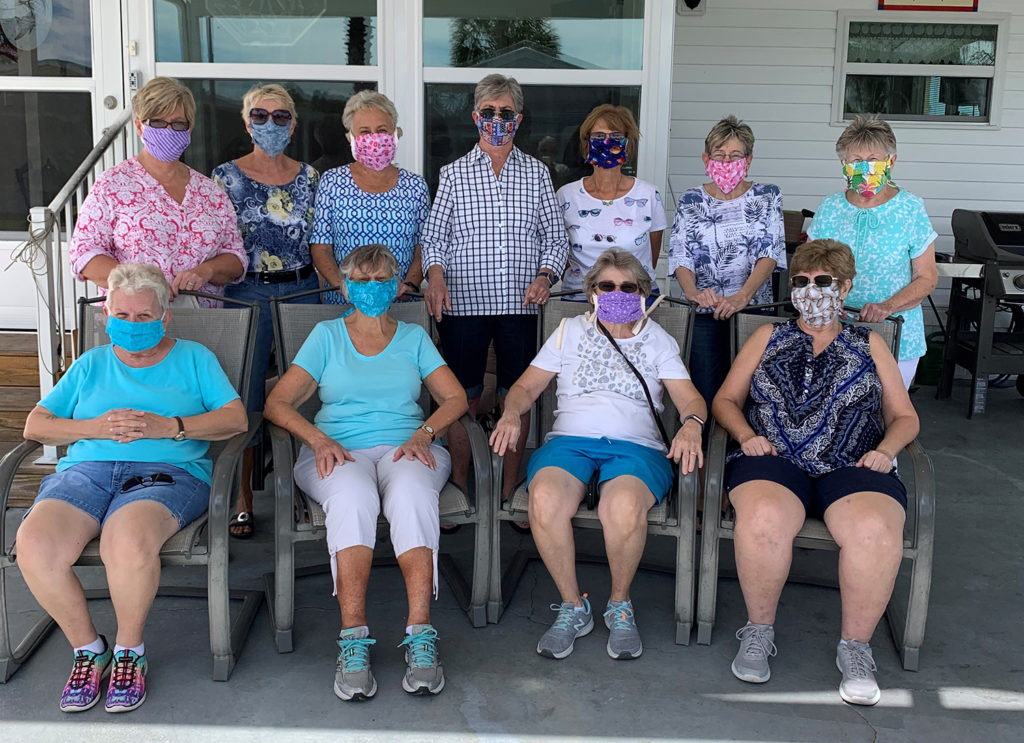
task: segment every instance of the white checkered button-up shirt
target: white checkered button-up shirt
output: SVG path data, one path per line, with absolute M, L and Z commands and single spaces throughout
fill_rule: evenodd
M 454 315 L 537 314 L 536 304 L 523 306 L 525 292 L 543 267 L 560 276 L 566 264 L 569 247 L 562 216 L 556 201 L 547 166 L 513 147 L 499 177 L 495 176 L 489 156 L 477 145 L 468 154 L 441 169 L 438 191 L 422 234 L 424 269 L 438 264 L 444 272 Z

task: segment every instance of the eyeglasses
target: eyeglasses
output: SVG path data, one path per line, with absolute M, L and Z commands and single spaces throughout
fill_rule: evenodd
M 602 210 L 599 208 L 593 208 L 588 210 L 586 209 L 578 210 L 579 217 L 584 218 L 590 216 L 596 216 L 600 215 Z
M 519 115 L 516 111 L 509 109 L 505 109 L 497 110 L 491 106 L 477 111 L 479 118 L 491 120 L 498 118 L 504 121 L 512 121 Z
M 589 139 L 595 141 L 616 140 L 627 139 L 627 134 L 620 132 L 613 132 L 609 133 L 599 131 L 590 133 Z
M 718 152 L 710 155 L 710 159 L 717 162 L 730 162 L 745 159 L 748 155 L 737 152 L 726 153 Z
M 596 287 L 601 291 L 606 293 L 619 290 L 625 293 L 632 294 L 639 292 L 639 284 L 632 282 L 625 282 L 618 284 L 612 281 L 601 281 L 596 284 Z
M 591 237 L 595 242 L 599 242 L 604 241 L 610 243 L 615 242 L 615 237 L 612 235 L 607 235 L 595 234 Z
M 190 126 L 188 122 L 182 121 L 176 121 L 170 122 L 160 119 L 147 119 L 144 123 L 148 126 L 154 129 L 164 129 L 169 127 L 174 131 L 180 132 L 187 131 Z
M 827 288 L 840 280 L 828 274 L 819 274 L 811 278 L 800 275 L 792 276 L 790 281 L 792 288 L 802 288 L 807 286 L 812 281 L 818 288 Z
M 275 124 L 281 126 L 289 124 L 292 120 L 292 115 L 289 111 L 281 109 L 275 110 L 271 112 L 261 108 L 254 108 L 249 111 L 249 118 L 251 123 L 256 124 L 264 124 L 271 117 Z
M 157 485 L 171 485 L 175 484 L 174 478 L 166 473 L 158 472 L 148 476 L 134 476 L 125 481 L 122 485 L 121 492 L 126 493 L 138 488 L 151 487 Z

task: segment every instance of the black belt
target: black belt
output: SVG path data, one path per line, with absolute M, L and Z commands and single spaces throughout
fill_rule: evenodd
M 277 271 L 271 272 L 266 271 L 252 272 L 247 272 L 247 277 L 264 284 L 274 284 L 290 282 L 296 282 L 309 277 L 313 273 L 314 269 L 312 263 L 296 270 Z

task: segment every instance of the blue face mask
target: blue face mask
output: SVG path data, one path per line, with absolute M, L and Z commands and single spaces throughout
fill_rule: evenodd
M 274 123 L 271 118 L 262 124 L 250 123 L 253 142 L 269 156 L 274 157 L 283 152 L 291 138 L 291 123 L 281 126 Z
M 163 319 L 146 322 L 132 322 L 109 315 L 107 322 L 106 331 L 113 345 L 118 346 L 129 352 L 139 352 L 155 347 L 165 335 Z
M 370 317 L 377 317 L 385 313 L 397 294 L 397 278 L 394 277 L 386 281 L 354 281 L 347 278 L 346 285 L 349 301 L 363 314 Z

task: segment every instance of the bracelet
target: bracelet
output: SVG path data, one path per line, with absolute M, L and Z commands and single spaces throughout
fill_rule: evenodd
M 552 273 L 548 271 L 539 271 L 536 278 L 544 277 L 549 283 L 549 287 L 552 287 L 558 282 L 559 278 Z
M 692 419 L 699 423 L 702 431 L 703 431 L 705 425 L 705 421 L 698 416 L 694 414 L 690 414 L 683 418 L 680 425 L 682 427 L 687 421 Z

